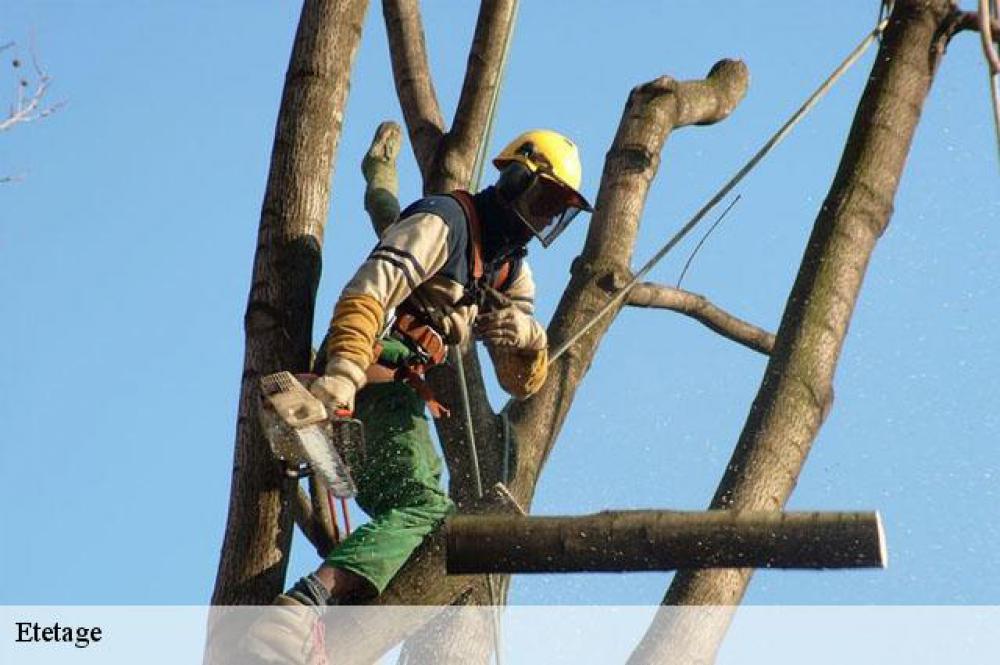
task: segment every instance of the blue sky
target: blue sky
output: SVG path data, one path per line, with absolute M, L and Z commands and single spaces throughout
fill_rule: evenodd
M 237 393 L 243 352 L 242 319 L 278 100 L 298 11 L 298 2 L 7 2 L 0 8 L 0 40 L 35 41 L 40 60 L 54 79 L 50 98 L 68 105 L 50 118 L 0 135 L 0 174 L 24 174 L 23 181 L 0 186 L 0 472 L 2 603 L 187 604 L 209 600 L 227 508 Z M 869 572 L 761 572 L 750 587 L 749 603 L 995 604 L 1000 601 L 1000 529 L 996 521 L 1000 474 L 998 369 L 1000 201 L 996 147 L 977 35 L 955 39 L 931 93 L 898 195 L 893 220 L 875 253 L 836 376 L 836 402 L 790 502 L 792 509 L 878 509 L 885 517 L 891 567 Z M 751 69 L 751 91 L 730 119 L 716 126 L 678 130 L 670 139 L 647 205 L 636 258 L 642 262 L 752 153 L 874 24 L 877 3 L 742 2 L 523 2 L 496 127 L 497 144 L 532 126 L 554 127 L 574 137 L 582 148 L 585 189 L 592 197 L 629 88 L 663 74 L 698 79 L 721 57 L 741 57 Z M 627 310 L 613 326 L 583 386 L 539 487 L 534 512 L 559 514 L 642 507 L 700 509 L 709 502 L 759 383 L 764 359 L 675 314 Z M 828 187 L 874 53 L 867 54 L 788 140 L 739 187 L 742 199 L 699 254 L 684 283 L 747 320 L 775 329 L 816 213 Z M 402 118 L 392 86 L 380 7 L 372 3 L 359 53 L 336 168 L 316 323 L 318 341 L 337 293 L 374 241 L 363 211 L 359 161 L 379 120 Z M 512 600 L 524 603 L 656 603 L 664 593 L 669 574 L 521 577 L 514 583 Z M 447 117 L 457 98 L 475 18 L 475 4 L 429 0 L 424 12 L 435 83 Z M 542 319 L 550 317 L 586 231 L 580 223 L 549 250 L 532 249 Z M 693 237 L 656 269 L 652 278 L 673 283 L 693 243 Z M 418 196 L 419 183 L 407 145 L 401 161 L 402 199 Z M 289 573 L 295 577 L 316 564 L 314 553 L 299 539 Z M 0 95 L 14 89 L 3 64 Z

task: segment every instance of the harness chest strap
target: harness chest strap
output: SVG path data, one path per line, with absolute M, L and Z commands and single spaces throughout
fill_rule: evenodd
M 427 354 L 429 362 L 425 364 L 403 365 L 395 370 L 393 379 L 406 383 L 426 402 L 433 417 L 450 416 L 450 411 L 436 399 L 430 386 L 424 378 L 425 370 L 444 362 L 447 354 L 447 347 L 441 336 L 431 325 L 424 323 L 413 313 L 403 312 L 397 318 L 392 328 L 415 344 Z M 463 190 L 455 190 L 449 194 L 461 207 L 468 223 L 469 237 L 469 263 L 472 280 L 475 284 L 481 282 L 485 272 L 482 249 L 482 231 L 481 222 L 471 194 Z M 511 264 L 506 260 L 492 278 L 493 289 L 501 289 L 511 276 Z M 380 356 L 380 345 L 376 345 L 375 359 Z
M 478 283 L 483 278 L 485 270 L 482 248 L 482 225 L 472 195 L 464 190 L 454 190 L 449 194 L 460 206 L 465 214 L 468 223 L 469 235 L 469 264 L 473 281 Z M 499 289 L 505 286 L 510 276 L 511 266 L 510 261 L 505 261 L 499 268 L 492 281 L 493 288 Z

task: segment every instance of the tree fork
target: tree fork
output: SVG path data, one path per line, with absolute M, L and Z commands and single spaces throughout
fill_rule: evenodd
M 611 511 L 579 517 L 457 516 L 448 520 L 446 528 L 446 566 L 450 574 L 499 573 L 666 571 L 682 568 L 723 568 L 737 566 L 781 568 L 840 568 L 885 567 L 887 557 L 881 520 L 876 512 L 779 513 L 768 511 L 726 511 L 688 512 L 641 510 L 637 511 Z

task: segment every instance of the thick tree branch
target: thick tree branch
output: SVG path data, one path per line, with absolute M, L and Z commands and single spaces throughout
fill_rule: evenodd
M 304 535 L 314 547 L 321 558 L 326 556 L 332 548 L 335 542 L 335 538 L 329 527 L 329 521 L 325 522 L 321 519 L 317 519 L 310 497 L 302 488 L 298 487 L 293 500 L 292 508 L 294 521 Z
M 439 144 L 432 177 L 425 181 L 425 192 L 443 192 L 468 186 L 476 157 L 487 123 L 493 93 L 500 81 L 504 48 L 509 25 L 513 19 L 514 0 L 482 0 L 461 92 L 451 128 Z
M 368 151 L 362 161 L 361 169 L 366 181 L 366 188 L 364 198 L 364 207 L 369 216 L 376 235 L 380 237 L 388 227 L 398 219 L 401 207 L 398 200 L 398 174 L 396 165 L 401 143 L 401 129 L 395 122 L 387 121 L 381 123 L 377 128 Z
M 665 309 L 684 314 L 700 322 L 713 331 L 733 341 L 766 355 L 770 354 L 774 343 L 774 335 L 767 331 L 734 316 L 712 303 L 705 296 L 674 287 L 649 283 L 641 283 L 632 288 L 627 297 L 627 305 L 637 307 Z
M 816 220 L 796 281 L 791 291 L 765 375 L 731 459 L 711 504 L 711 509 L 780 510 L 788 499 L 832 400 L 832 378 L 871 254 L 891 215 L 893 201 L 921 111 L 938 63 L 953 8 L 948 0 L 897 0 L 873 69 L 855 117 L 838 172 Z M 716 620 L 693 624 L 670 617 L 662 611 L 631 658 L 629 663 L 711 663 L 732 614 L 723 612 Z M 664 604 L 734 606 L 741 601 L 753 569 L 679 571 L 666 595 Z
M 568 517 L 456 516 L 448 520 L 446 529 L 447 571 L 452 574 L 499 573 L 667 571 L 682 568 L 721 568 L 739 566 L 779 568 L 839 568 L 884 567 L 887 561 L 882 525 L 877 513 L 780 513 L 768 511 L 726 511 L 688 512 L 639 510 L 602 512 L 594 515 Z
M 309 369 L 315 296 L 320 272 L 322 239 L 329 208 L 331 174 L 354 57 L 368 0 L 305 0 L 285 80 L 259 228 L 250 293 L 244 321 L 246 335 L 229 513 L 212 605 L 267 604 L 283 589 L 292 529 L 292 511 L 288 509 L 296 486 L 284 478 L 265 443 L 256 415 L 259 376 L 281 370 L 303 372 Z
M 385 22 L 395 84 L 401 107 L 416 160 L 425 181 L 430 178 L 435 154 L 444 131 L 444 122 L 437 98 L 429 68 L 424 32 L 421 19 L 418 0 L 383 0 L 383 14 Z
M 609 293 L 624 286 L 630 275 L 629 267 L 645 200 L 659 165 L 662 148 L 672 130 L 683 125 L 716 123 L 733 110 L 746 91 L 750 74 L 742 62 L 724 59 L 712 67 L 706 80 L 681 82 L 665 76 L 631 90 L 620 124 L 606 159 L 594 213 L 583 252 L 574 262 L 571 278 L 548 329 L 550 346 L 555 347 L 579 329 L 609 299 Z M 550 367 L 548 380 L 540 392 L 527 401 L 513 405 L 510 415 L 518 450 L 516 470 L 511 489 L 521 505 L 530 505 L 537 479 L 571 405 L 573 397 L 598 348 L 598 344 L 614 318 L 607 315 Z

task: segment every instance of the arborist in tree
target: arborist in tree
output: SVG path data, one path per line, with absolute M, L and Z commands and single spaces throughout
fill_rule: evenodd
M 278 603 L 324 605 L 331 599 L 371 596 L 382 592 L 418 545 L 455 508 L 441 485 L 442 461 L 434 449 L 424 410 L 426 404 L 436 418 L 447 413 L 424 383 L 424 372 L 445 360 L 447 347 L 473 336 L 487 344 L 500 385 L 515 398 L 527 398 L 544 384 L 547 367 L 546 329 L 533 317 L 535 288 L 525 256 L 527 243 L 535 237 L 547 248 L 580 212 L 593 210 L 580 191 L 581 167 L 577 147 L 564 136 L 549 130 L 533 130 L 520 135 L 492 161 L 501 173 L 495 185 L 473 195 L 461 190 L 417 200 L 400 214 L 344 289 L 336 305 L 328 333 L 316 360 L 317 379 L 309 387 L 331 414 L 353 414 L 365 424 L 367 454 L 363 462 L 354 464 L 358 503 L 372 519 L 335 547 L 320 567 L 278 598 Z

